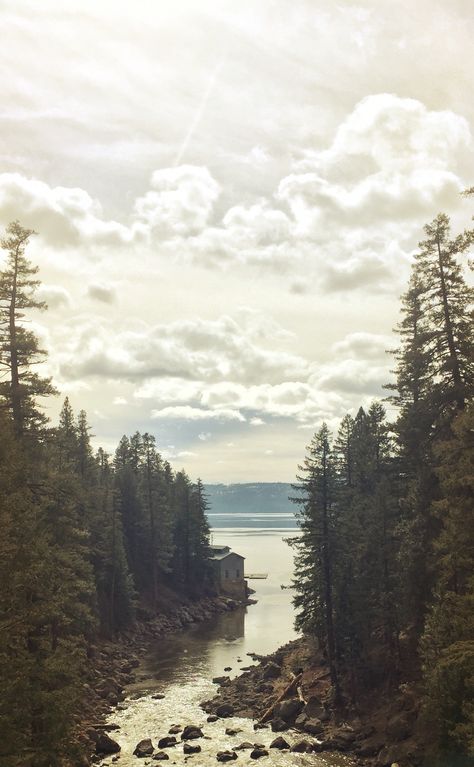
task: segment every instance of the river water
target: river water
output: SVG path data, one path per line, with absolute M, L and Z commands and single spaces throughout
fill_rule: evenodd
M 256 592 L 257 604 L 220 615 L 209 621 L 157 642 L 153 650 L 144 657 L 139 672 L 139 681 L 130 687 L 124 702 L 108 719 L 121 727 L 111 735 L 120 743 L 122 749 L 116 764 L 120 767 L 154 764 L 151 757 L 139 760 L 132 754 L 137 742 L 150 737 L 155 747 L 158 739 L 165 736 L 172 725 L 195 724 L 202 727 L 205 737 L 191 743 L 201 745 L 202 752 L 191 756 L 184 756 L 181 743 L 167 750 L 170 758 L 164 764 L 194 767 L 217 766 L 216 752 L 234 747 L 243 741 L 263 743 L 267 748 L 275 736 L 269 728 L 254 732 L 252 720 L 234 717 L 208 724 L 199 703 L 213 696 L 217 688 L 211 681 L 214 676 L 226 674 L 232 677 L 238 674 L 242 666 L 253 665 L 248 653 L 267 654 L 295 637 L 290 591 L 280 586 L 290 584 L 292 569 L 292 551 L 283 538 L 297 533 L 286 528 L 233 527 L 213 529 L 212 543 L 226 544 L 246 558 L 245 573 L 268 573 L 267 580 L 249 580 L 249 584 Z M 287 767 L 291 765 L 305 765 L 342 767 L 352 763 L 343 755 L 283 753 L 273 748 L 261 762 L 264 767 Z M 238 751 L 237 764 L 255 764 L 248 751 Z M 231 737 L 225 734 L 226 727 L 242 730 L 238 735 Z M 285 732 L 285 738 L 291 743 L 303 736 Z M 102 767 L 113 764 L 110 756 L 101 762 Z M 157 692 L 164 693 L 164 699 L 158 700 L 151 696 Z M 230 666 L 232 671 L 224 673 L 224 668 Z

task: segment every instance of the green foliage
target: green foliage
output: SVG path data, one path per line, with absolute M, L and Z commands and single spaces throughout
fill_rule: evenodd
M 346 680 L 346 691 L 355 703 L 363 692 L 377 685 L 396 685 L 421 673 L 423 690 L 423 722 L 430 739 L 430 765 L 463 764 L 474 756 L 474 414 L 473 410 L 474 354 L 472 327 L 473 289 L 467 284 L 460 259 L 474 241 L 472 230 L 452 238 L 448 216 L 439 215 L 425 230 L 406 294 L 402 298 L 402 319 L 397 328 L 401 343 L 394 353 L 396 380 L 390 400 L 398 409 L 397 422 L 388 426 L 381 403 L 343 418 L 332 450 L 326 428 L 316 434 L 309 447 L 298 484 L 301 536 L 290 541 L 296 551 L 295 607 L 297 627 L 318 637 L 331 659 L 331 632 L 334 636 L 336 673 Z M 322 472 L 321 452 L 324 439 L 329 462 Z M 325 551 L 330 551 L 329 569 L 323 568 Z M 331 600 L 327 600 L 327 572 L 330 576 Z
M 121 439 L 113 463 L 101 448 L 94 457 L 86 412 L 80 410 L 77 420 L 67 397 L 64 402 L 57 427 L 49 428 L 36 400 L 54 392 L 51 382 L 32 372 L 32 367 L 45 359 L 34 334 L 25 327 L 26 311 L 46 308 L 33 297 L 38 286 L 37 271 L 26 258 L 25 250 L 32 233 L 14 221 L 1 245 L 8 251 L 6 266 L 0 277 L 0 368 L 4 374 L 0 386 L 0 433 L 0 530 L 0 674 L 3 684 L 0 702 L 0 763 L 6 767 L 18 767 L 32 759 L 38 767 L 59 766 L 65 752 L 71 753 L 71 739 L 87 666 L 87 645 L 98 632 L 111 638 L 132 623 L 138 601 L 155 610 L 159 604 L 160 589 L 171 585 L 198 596 L 209 586 L 209 530 L 206 519 L 206 501 L 200 479 L 194 486 L 182 472 L 175 476 L 156 449 L 154 438 L 149 433 Z

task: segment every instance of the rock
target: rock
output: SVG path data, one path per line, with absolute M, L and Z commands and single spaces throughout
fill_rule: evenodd
M 195 739 L 203 737 L 203 732 L 198 726 L 194 725 L 187 725 L 184 729 L 181 735 L 181 740 L 188 740 Z
M 98 736 L 95 742 L 95 754 L 113 754 L 118 753 L 121 749 L 120 745 L 106 734 L 101 732 Z
M 218 677 L 214 677 L 212 680 L 213 683 L 218 685 L 222 687 L 226 687 L 230 685 L 231 682 L 230 677 L 226 676 L 220 676 Z
M 237 759 L 238 757 L 237 753 L 235 751 L 231 751 L 225 750 L 227 751 L 222 751 L 217 753 L 216 757 L 218 762 L 225 762 Z
M 325 713 L 325 709 L 319 698 L 315 696 L 310 696 L 305 705 L 303 710 L 306 715 L 310 718 L 315 718 L 322 719 L 322 717 Z
M 391 746 L 383 749 L 380 753 L 376 761 L 377 767 L 391 767 L 395 761 L 400 755 L 400 750 L 395 746 Z
M 234 708 L 230 703 L 225 703 L 217 707 L 216 712 L 217 716 L 221 718 L 226 718 L 232 716 L 234 713 Z
M 355 740 L 355 733 L 350 731 L 339 731 L 326 741 L 325 742 L 325 749 L 330 750 L 332 749 L 340 751 L 347 751 L 351 749 Z
M 278 718 L 274 718 L 271 722 L 271 728 L 273 732 L 279 732 L 287 730 L 289 727 L 288 723 L 283 720 L 284 719 Z
M 256 731 L 262 729 L 267 729 L 269 725 L 265 723 L 258 722 L 253 725 L 253 729 Z
M 304 731 L 308 733 L 313 735 L 317 735 L 323 732 L 324 727 L 320 720 L 316 718 L 308 719 L 305 723 L 303 727 Z
M 249 750 L 254 749 L 255 745 L 249 742 L 243 742 L 237 746 L 235 746 L 232 750 L 236 751 L 241 750 Z
M 412 728 L 409 719 L 406 714 L 399 714 L 399 715 L 392 717 L 389 721 L 386 728 L 387 740 L 398 742 L 402 741 L 408 738 L 411 733 Z
M 281 674 L 281 667 L 274 663 L 270 661 L 265 668 L 263 674 L 263 679 L 265 680 L 278 678 Z
M 313 744 L 309 741 L 304 739 L 297 742 L 291 746 L 290 751 L 298 753 L 308 753 L 312 751 Z
M 224 670 L 226 672 L 228 672 L 232 670 L 232 667 L 225 667 Z
M 289 749 L 290 747 L 289 743 L 281 736 L 278 736 L 278 737 L 274 739 L 270 745 L 270 748 L 273 748 L 281 750 L 282 749 Z
M 164 760 L 169 760 L 169 755 L 163 751 L 159 751 L 158 753 L 153 756 L 153 760 L 159 761 Z
M 282 701 L 274 706 L 274 713 L 275 717 L 282 719 L 286 722 L 293 721 L 296 716 L 300 713 L 304 705 L 304 703 L 298 698 L 290 698 L 292 699 Z
M 296 718 L 294 723 L 296 727 L 300 728 L 304 727 L 304 725 L 308 718 L 306 714 L 304 713 L 300 713 Z
M 193 745 L 188 743 L 184 743 L 183 748 L 184 755 L 185 754 L 192 754 L 201 752 L 201 746 L 197 745 Z
M 151 739 L 143 739 L 138 743 L 133 752 L 133 756 L 134 755 L 140 758 L 144 758 L 144 757 L 152 755 L 154 751 L 154 748 Z
M 182 728 L 180 725 L 174 724 L 176 725 L 172 725 L 168 732 L 169 734 L 174 735 L 179 733 L 180 731 L 181 733 Z
M 116 731 L 120 729 L 120 725 L 119 725 L 115 723 L 112 723 L 108 724 L 103 724 L 93 725 L 94 729 L 101 730 L 105 732 L 109 732 Z
M 165 736 L 158 741 L 158 748 L 160 749 L 172 747 L 176 745 L 177 741 L 175 737 L 173 736 Z
M 219 717 L 217 715 L 213 714 L 212 714 L 207 717 L 207 722 L 212 723 L 218 721 Z
M 258 759 L 262 757 L 270 755 L 269 754 L 269 752 L 264 748 L 255 748 L 250 754 L 250 758 L 253 759 Z
M 165 695 L 161 693 L 157 693 L 150 696 L 155 700 L 161 700 L 165 698 Z

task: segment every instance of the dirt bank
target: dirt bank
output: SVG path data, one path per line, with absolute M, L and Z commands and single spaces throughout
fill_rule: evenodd
M 222 679 L 218 695 L 201 705 L 210 714 L 226 715 L 226 709 L 234 715 L 257 719 L 256 727 L 268 726 L 277 734 L 292 729 L 302 733 L 302 740 L 307 740 L 307 752 L 338 751 L 351 755 L 358 764 L 370 767 L 416 767 L 422 764 L 422 749 L 416 734 L 419 706 L 413 690 L 408 684 L 384 696 L 381 690 L 374 691 L 358 704 L 335 707 L 332 701 L 329 670 L 321 652 L 307 639 L 298 639 L 284 646 L 271 655 L 262 658 L 252 656 L 260 662 L 233 680 Z

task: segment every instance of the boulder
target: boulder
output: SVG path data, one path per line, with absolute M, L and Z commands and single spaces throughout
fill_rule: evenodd
M 289 726 L 287 722 L 280 718 L 274 718 L 271 722 L 271 728 L 273 732 L 280 732 L 289 729 Z
M 228 703 L 224 703 L 217 707 L 216 712 L 217 716 L 221 718 L 228 718 L 234 714 L 234 707 Z
M 175 737 L 173 736 L 165 736 L 158 741 L 158 748 L 160 749 L 172 747 L 176 745 L 177 741 Z
M 289 743 L 281 736 L 278 736 L 278 737 L 274 739 L 270 745 L 270 748 L 278 749 L 280 750 L 285 749 L 289 749 L 290 747 Z
M 150 696 L 155 700 L 161 700 L 165 698 L 165 695 L 161 693 L 157 693 Z
M 181 740 L 188 740 L 195 739 L 203 737 L 203 732 L 198 726 L 194 725 L 187 725 L 184 729 L 181 735 Z
M 272 662 L 269 662 L 264 669 L 263 674 L 263 679 L 265 680 L 278 678 L 281 674 L 281 667 L 276 664 Z
M 402 713 L 391 718 L 386 727 L 387 740 L 398 742 L 405 740 L 410 736 L 412 728 L 410 725 L 410 720 L 407 714 Z
M 218 762 L 225 762 L 237 759 L 238 757 L 237 753 L 235 751 L 231 751 L 225 750 L 227 751 L 222 751 L 217 753 L 216 757 Z
M 233 750 L 235 751 L 244 750 L 251 750 L 255 747 L 253 743 L 247 742 L 243 742 L 237 746 L 233 747 L 232 751 Z
M 255 748 L 250 754 L 250 758 L 253 759 L 258 759 L 262 757 L 270 755 L 269 754 L 269 752 L 264 748 Z
M 207 717 L 207 721 L 208 723 L 212 723 L 218 721 L 219 717 L 217 715 L 213 714 L 212 714 Z
M 314 696 L 310 696 L 307 701 L 304 707 L 304 713 L 310 718 L 315 718 L 322 719 L 325 713 L 325 709 L 321 701 L 318 697 Z
M 153 756 L 153 760 L 159 761 L 164 760 L 169 760 L 169 755 L 163 751 L 159 751 L 158 753 Z
M 226 687 L 230 685 L 231 682 L 230 677 L 226 676 L 217 676 L 219 677 L 214 677 L 212 680 L 213 683 L 218 685 L 222 687 Z
M 95 741 L 95 754 L 113 754 L 118 753 L 121 749 L 120 745 L 106 734 L 104 733 L 100 733 Z
M 253 725 L 253 729 L 256 731 L 262 729 L 267 729 L 269 725 L 265 723 L 259 722 L 258 722 Z
M 293 721 L 303 708 L 304 703 L 296 697 L 281 702 L 275 705 L 274 712 L 275 717 L 282 719 L 287 722 Z
M 133 752 L 133 756 L 134 755 L 140 758 L 144 758 L 144 757 L 152 755 L 154 751 L 154 748 L 151 739 L 143 739 L 138 743 Z
M 189 743 L 185 742 L 183 746 L 183 750 L 184 754 L 192 754 L 201 752 L 201 746 L 197 745 L 193 745 Z
M 324 727 L 321 721 L 317 718 L 308 719 L 304 724 L 303 728 L 305 732 L 314 735 L 318 735 L 323 731 Z
M 169 734 L 174 735 L 179 733 L 180 731 L 181 733 L 182 728 L 180 725 L 176 724 L 174 725 L 172 725 L 168 732 Z
M 229 727 L 225 729 L 225 734 L 229 736 L 234 736 L 241 732 L 242 731 L 241 728 L 233 728 Z
M 310 741 L 304 739 L 297 742 L 291 746 L 290 751 L 298 753 L 308 753 L 312 751 L 313 745 Z
M 228 666 L 224 668 L 224 671 L 227 672 L 231 671 L 232 669 L 233 668 Z
M 302 728 L 308 719 L 308 716 L 303 712 L 297 716 L 294 723 L 297 728 Z

